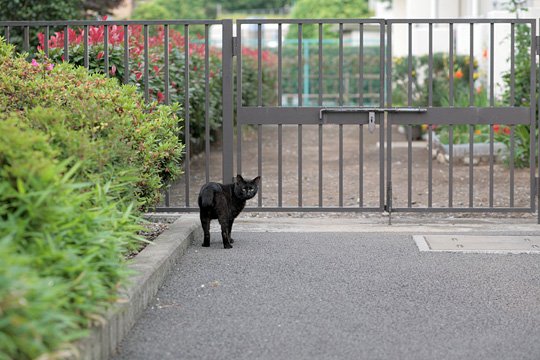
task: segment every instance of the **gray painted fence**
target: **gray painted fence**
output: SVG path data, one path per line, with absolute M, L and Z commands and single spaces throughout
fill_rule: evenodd
M 123 83 L 132 82 L 130 66 L 130 32 L 133 26 L 142 26 L 143 53 L 142 84 L 146 100 L 151 101 L 150 85 L 152 33 L 163 31 L 164 66 L 162 70 L 163 102 L 171 102 L 171 72 L 179 66 L 169 59 L 172 45 L 170 30 L 183 35 L 183 71 L 184 139 L 186 147 L 183 178 L 168 190 L 157 211 L 196 211 L 196 195 L 201 184 L 210 181 L 230 182 L 235 174 L 247 170 L 246 161 L 255 163 L 249 170 L 262 176 L 268 187 L 262 187 L 255 206 L 247 209 L 253 211 L 524 212 L 536 212 L 537 158 L 530 157 L 527 189 L 515 187 L 516 125 L 530 125 L 529 150 L 531 154 L 537 153 L 536 120 L 536 60 L 537 48 L 536 19 L 338 19 L 266 20 L 258 19 L 233 21 L 72 21 L 0 22 L 6 40 L 19 43 L 22 50 L 33 51 L 32 31 L 41 31 L 47 40 L 60 28 L 66 33 L 71 29 L 82 30 L 83 66 L 90 67 L 89 42 L 89 28 L 103 28 L 103 71 L 109 75 L 111 68 L 110 58 L 116 46 L 122 49 L 124 73 Z M 516 29 L 525 26 L 529 33 L 530 84 L 516 84 Z M 324 181 L 326 177 L 324 133 L 330 128 L 337 130 L 337 183 L 332 196 L 328 196 Z M 211 69 L 210 60 L 212 54 L 219 54 L 221 78 L 220 130 L 211 134 L 210 118 L 215 104 L 210 104 Z M 494 61 L 507 61 L 499 53 L 496 33 L 505 30 L 509 45 L 507 104 L 497 92 Z M 433 154 L 437 145 L 435 127 L 448 126 L 447 170 L 434 173 Z M 497 172 L 496 133 L 500 126 L 509 128 L 509 154 L 502 174 Z M 372 133 L 378 138 L 377 169 L 369 173 L 365 171 L 367 137 Z M 484 183 L 475 183 L 475 153 L 487 146 L 488 174 Z M 413 130 L 424 125 L 428 154 L 425 158 L 413 158 Z M 192 85 L 203 81 L 204 114 L 192 114 Z M 204 72 L 200 78 L 189 77 L 193 65 L 192 43 L 202 47 Z M 437 82 L 435 58 L 444 60 L 448 90 L 444 96 L 434 90 Z M 466 185 L 455 180 L 456 167 L 454 156 L 463 146 L 467 164 Z M 460 57 L 468 60 L 468 68 L 458 69 L 467 75 L 464 97 L 456 98 L 458 82 L 456 68 Z M 479 79 L 477 38 L 484 38 L 486 77 Z M 202 123 L 204 128 L 203 144 L 194 150 L 191 146 L 194 120 Z M 516 86 L 529 87 L 529 106 L 516 106 L 514 99 Z M 487 145 L 474 144 L 475 126 L 486 125 L 489 132 Z M 355 177 L 357 202 L 352 204 L 344 199 L 351 197 L 343 180 Z M 468 126 L 468 144 L 453 144 L 454 132 Z M 277 149 L 277 164 L 268 164 L 263 156 L 263 148 L 267 146 Z M 398 127 L 405 130 L 406 146 L 396 149 L 395 131 Z M 317 149 L 315 159 L 303 159 L 305 142 L 314 144 Z M 312 181 L 304 176 L 306 161 L 312 161 L 317 169 Z M 354 131 L 358 142 L 353 148 L 344 145 L 344 134 Z M 246 77 L 246 57 L 250 57 L 256 64 L 255 76 Z M 427 33 L 427 52 L 413 50 L 418 41 L 426 46 L 426 39 L 416 39 L 421 30 Z M 62 38 L 64 59 L 70 61 L 70 38 L 66 36 Z M 420 186 L 414 169 L 420 163 L 428 168 Z M 246 132 L 256 134 L 256 149 L 245 147 Z M 364 188 L 365 178 L 376 174 L 378 188 Z M 296 164 L 290 168 L 284 158 L 284 148 L 293 152 Z M 465 186 L 468 190 L 465 200 L 456 200 L 456 188 Z M 196 153 L 202 154 L 204 167 L 192 168 Z M 296 145 L 284 144 L 284 135 L 295 133 Z M 123 28 L 123 38 L 111 40 L 109 32 Z M 296 187 L 285 191 L 285 181 L 294 175 Z M 265 169 L 278 165 L 275 178 L 265 176 Z M 486 87 L 485 103 L 479 105 L 480 89 L 479 84 Z M 404 182 L 394 182 L 396 171 L 408 174 Z M 305 194 L 314 191 L 317 202 L 305 203 Z M 414 199 L 419 187 L 427 196 L 422 202 Z M 498 175 L 506 178 L 504 192 L 496 183 Z M 515 193 L 525 191 L 527 202 L 515 200 Z M 396 160 L 396 150 L 401 155 L 406 153 L 406 166 Z M 271 129 L 277 139 L 264 138 L 264 129 Z M 356 162 L 354 168 L 343 161 L 352 154 Z M 469 44 L 468 53 L 456 45 L 458 40 Z M 421 55 L 428 61 L 422 67 L 414 64 Z M 444 194 L 434 190 L 434 184 L 445 185 Z M 249 103 L 245 98 L 248 91 L 257 92 L 251 95 L 255 100 Z M 407 67 L 400 71 L 398 61 L 406 61 Z M 43 49 L 47 54 L 52 50 L 46 40 Z M 275 78 L 275 84 L 268 81 L 266 70 Z M 397 84 L 396 74 L 403 77 L 403 84 Z M 212 136 L 221 136 L 214 148 Z M 215 148 L 220 151 L 220 157 L 212 157 Z M 270 53 L 273 63 L 263 60 Z M 283 99 L 294 99 L 294 103 L 284 103 Z M 463 35 L 468 26 L 468 37 Z

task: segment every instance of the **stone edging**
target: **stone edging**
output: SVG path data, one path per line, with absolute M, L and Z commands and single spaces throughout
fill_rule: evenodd
M 135 273 L 129 279 L 130 283 L 120 292 L 120 298 L 126 300 L 116 303 L 107 313 L 103 323 L 92 328 L 89 336 L 76 343 L 77 347 L 80 352 L 80 358 L 86 360 L 105 360 L 114 354 L 118 345 L 127 334 L 149 303 L 154 297 L 170 270 L 185 252 L 193 240 L 202 238 L 202 229 L 199 222 L 192 218 L 178 218 L 169 228 L 156 238 L 153 245 L 149 245 L 142 251 L 129 263 L 128 268 Z

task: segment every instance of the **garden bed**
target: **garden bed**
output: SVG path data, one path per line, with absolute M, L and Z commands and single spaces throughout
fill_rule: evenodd
M 450 146 L 441 142 L 438 136 L 434 132 L 433 137 L 433 155 L 440 163 L 448 163 L 450 160 Z M 453 144 L 452 149 L 452 154 L 453 162 L 468 165 L 470 161 L 470 144 Z M 482 162 L 489 162 L 491 156 L 489 143 L 473 143 L 473 164 L 476 165 Z M 503 163 L 507 156 L 507 149 L 504 143 L 498 142 L 493 142 L 493 158 L 495 163 Z

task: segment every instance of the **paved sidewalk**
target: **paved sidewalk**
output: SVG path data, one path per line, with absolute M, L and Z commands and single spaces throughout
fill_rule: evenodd
M 286 232 L 306 219 L 282 220 L 272 225 L 250 226 L 256 219 L 239 221 L 233 250 L 224 250 L 218 233 L 213 233 L 211 248 L 202 248 L 198 242 L 191 246 L 143 315 L 122 344 L 116 359 L 498 359 L 539 359 L 540 353 L 540 255 L 461 254 L 419 252 L 409 232 L 424 234 L 417 229 L 384 231 L 384 226 L 369 226 L 378 231 L 334 232 Z M 521 224 L 522 233 L 539 233 L 533 224 Z M 470 225 L 458 225 L 457 232 L 470 233 Z M 480 229 L 471 225 L 476 232 L 494 230 L 489 224 Z

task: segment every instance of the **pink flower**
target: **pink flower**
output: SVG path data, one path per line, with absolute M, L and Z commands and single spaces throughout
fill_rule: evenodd
M 34 59 L 32 59 L 31 65 L 35 67 L 40 65 L 39 64 L 39 63 Z
M 105 52 L 101 51 L 97 54 L 97 58 L 98 60 L 103 58 L 104 54 L 104 53 Z
M 46 69 L 46 70 L 51 71 L 53 70 L 54 66 L 54 64 L 50 63 L 51 64 L 47 64 Z
M 113 64 L 111 67 L 110 72 L 111 76 L 115 76 L 117 69 L 115 65 Z

